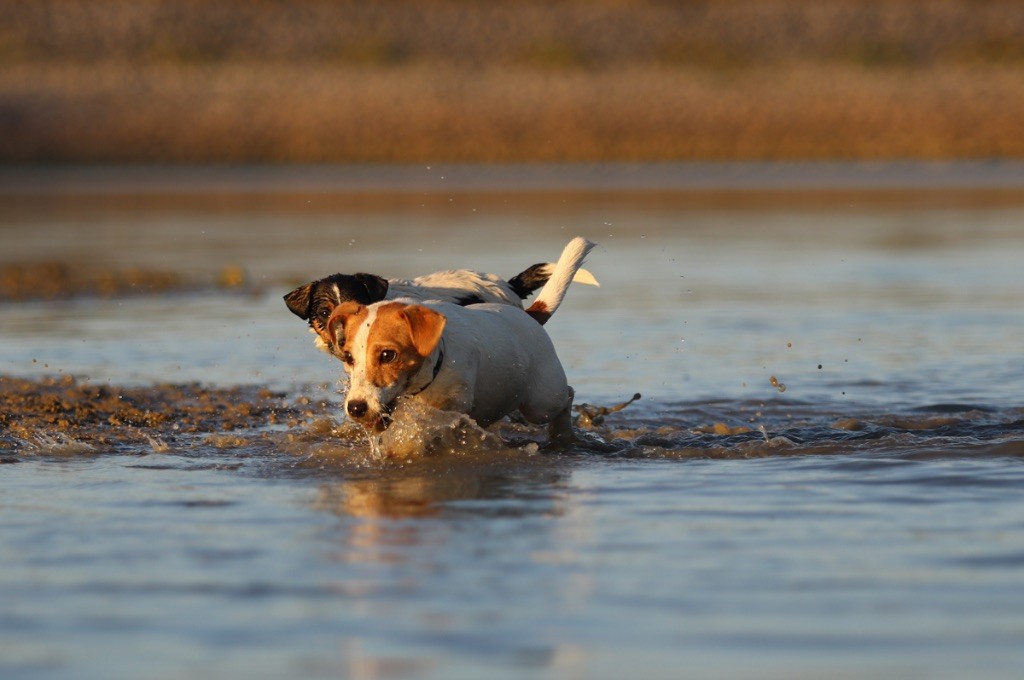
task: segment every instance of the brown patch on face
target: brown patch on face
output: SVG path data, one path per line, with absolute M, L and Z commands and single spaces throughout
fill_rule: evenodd
M 388 303 L 377 308 L 376 317 L 365 341 L 365 348 L 353 347 L 358 323 L 347 322 L 345 350 L 350 352 L 365 351 L 365 374 L 367 381 L 379 388 L 392 385 L 407 375 L 419 370 L 425 358 L 429 356 L 439 341 L 446 322 L 445 317 L 439 313 L 424 307 L 399 303 Z
M 335 349 L 338 342 L 338 328 L 344 332 L 343 338 L 351 337 L 354 331 L 367 315 L 367 309 L 358 303 L 349 301 L 342 304 L 335 308 L 322 331 L 318 329 L 318 333 L 327 345 Z M 353 330 L 351 334 L 348 329 L 351 324 Z
M 319 327 L 319 325 L 314 325 L 313 327 L 316 333 L 332 352 L 336 349 L 335 344 L 335 335 L 332 331 L 333 329 L 328 330 L 328 329 Z

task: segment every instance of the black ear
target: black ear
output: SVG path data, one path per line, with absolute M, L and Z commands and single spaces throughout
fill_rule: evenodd
M 313 287 L 316 282 L 311 282 L 295 289 L 284 296 L 285 303 L 290 311 L 304 320 L 308 320 L 310 316 L 310 310 L 312 302 L 311 294 Z
M 388 281 L 380 276 L 364 273 L 358 273 L 352 276 L 358 284 L 365 288 L 367 300 L 358 300 L 363 304 L 372 304 L 385 299 L 389 286 Z

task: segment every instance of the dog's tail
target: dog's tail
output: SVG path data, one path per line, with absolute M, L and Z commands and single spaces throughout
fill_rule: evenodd
M 553 263 L 538 263 L 521 272 L 507 281 L 508 285 L 519 298 L 524 300 L 549 281 L 557 265 Z M 598 281 L 590 271 L 580 268 L 572 278 L 572 282 L 600 287 Z
M 570 284 L 579 271 L 587 255 L 595 244 L 582 237 L 576 237 L 567 244 L 543 288 L 534 303 L 525 311 L 542 325 L 551 317 L 560 305 Z

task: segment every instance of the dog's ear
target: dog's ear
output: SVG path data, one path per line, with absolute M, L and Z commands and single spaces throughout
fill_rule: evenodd
M 336 345 L 344 343 L 343 331 L 348 318 L 353 315 L 358 313 L 363 309 L 363 305 L 353 301 L 347 301 L 335 308 L 326 324 L 326 331 L 332 344 Z M 337 332 L 340 328 L 342 333 Z
M 310 315 L 311 301 L 311 292 L 313 287 L 316 282 L 310 282 L 293 290 L 284 296 L 285 303 L 290 311 L 304 320 L 308 320 Z
M 388 291 L 389 285 L 387 280 L 377 275 L 365 273 L 358 273 L 353 275 L 353 277 L 357 283 L 365 289 L 367 298 L 363 304 L 370 304 L 384 300 Z
M 429 356 L 441 338 L 446 322 L 446 318 L 443 314 L 422 306 L 414 305 L 405 308 L 402 312 L 409 325 L 414 348 L 420 356 L 425 357 Z

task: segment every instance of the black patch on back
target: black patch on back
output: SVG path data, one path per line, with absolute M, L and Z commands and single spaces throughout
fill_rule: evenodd
M 512 290 L 522 299 L 526 299 L 527 297 L 546 283 L 550 277 L 544 270 L 548 267 L 546 263 L 539 263 L 532 266 L 508 280 L 508 283 Z
M 465 306 L 487 302 L 484 298 L 476 294 L 469 293 L 454 299 L 452 302 L 460 306 Z

